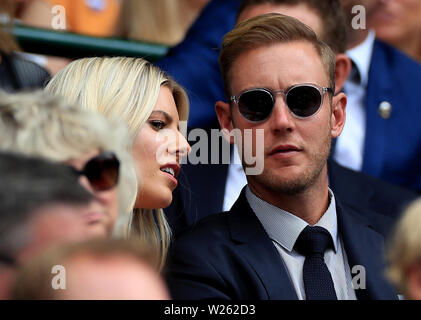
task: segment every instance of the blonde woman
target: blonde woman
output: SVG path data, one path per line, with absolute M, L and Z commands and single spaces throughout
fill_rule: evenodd
M 389 278 L 406 299 L 421 300 L 421 197 L 410 205 L 404 213 L 396 228 L 394 235 L 390 240 L 388 251 L 388 258 L 389 262 L 388 273 Z
M 130 136 L 129 149 L 136 163 L 136 169 L 143 183 L 137 187 L 137 195 L 130 227 L 130 234 L 153 244 L 161 254 L 161 266 L 164 265 L 171 234 L 170 230 L 162 209 L 170 205 L 172 200 L 172 192 L 177 185 L 177 176 L 180 169 L 180 157 L 187 155 L 191 148 L 179 130 L 179 121 L 187 121 L 189 105 L 186 93 L 177 83 L 152 64 L 140 58 L 113 57 L 115 58 L 88 58 L 75 61 L 59 72 L 46 87 L 46 91 L 63 96 L 68 102 L 77 104 L 83 108 L 101 113 L 111 120 L 122 120 L 127 124 Z
M 0 150 L 19 153 L 46 158 L 50 160 L 69 164 L 81 175 L 80 180 L 83 185 L 94 194 L 96 199 L 90 210 L 83 217 L 93 236 L 110 236 L 123 237 L 127 225 L 131 215 L 131 210 L 136 197 L 133 159 L 126 149 L 127 131 L 124 125 L 116 123 L 111 124 L 107 119 L 97 113 L 85 111 L 68 103 L 57 97 L 49 95 L 41 90 L 33 93 L 9 94 L 0 92 Z

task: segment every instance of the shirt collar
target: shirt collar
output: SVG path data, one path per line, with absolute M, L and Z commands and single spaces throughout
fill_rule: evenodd
M 298 237 L 305 227 L 309 225 L 307 222 L 296 216 L 286 211 L 272 205 L 253 194 L 247 185 L 245 195 L 252 209 L 263 226 L 269 237 L 280 245 L 289 252 L 292 252 L 295 243 Z M 332 238 L 335 252 L 337 252 L 338 240 L 338 233 L 336 207 L 335 198 L 332 191 L 329 189 L 329 194 L 330 202 L 327 210 L 319 221 L 314 225 L 325 228 L 330 234 Z
M 232 162 L 230 163 L 236 165 L 237 170 L 242 171 L 243 169 L 242 164 L 238 150 L 236 145 L 235 144 L 232 148 L 231 160 Z
M 372 55 L 375 38 L 375 34 L 374 30 L 370 30 L 368 35 L 362 43 L 355 47 L 351 49 L 346 51 L 347 56 L 352 59 L 356 65 L 361 76 L 361 83 L 364 87 L 367 86 Z

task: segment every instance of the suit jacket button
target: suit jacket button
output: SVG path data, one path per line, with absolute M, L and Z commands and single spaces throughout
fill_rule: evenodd
M 390 118 L 392 110 L 392 106 L 388 101 L 384 101 L 380 103 L 378 111 L 380 116 L 385 120 Z

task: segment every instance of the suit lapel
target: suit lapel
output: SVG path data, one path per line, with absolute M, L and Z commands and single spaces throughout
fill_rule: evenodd
M 187 222 L 190 225 L 211 214 L 221 212 L 223 204 L 226 180 L 228 169 L 228 164 L 222 164 L 215 165 L 207 164 L 198 164 L 196 165 L 188 164 L 184 166 L 186 179 L 185 190 L 182 194 L 184 207 L 187 217 Z
M 339 230 L 341 234 L 348 260 L 351 272 L 354 266 L 364 266 L 366 273 L 366 289 L 359 289 L 355 291 L 358 298 L 363 300 L 370 299 L 388 299 L 397 299 L 397 296 L 391 285 L 387 282 L 384 276 L 385 267 L 384 258 L 384 238 L 370 227 L 369 223 L 362 217 L 356 214 L 353 210 L 338 203 L 337 205 L 338 221 Z
M 360 206 L 365 208 L 369 208 L 371 201 L 374 196 L 374 190 L 370 184 L 362 185 L 359 180 L 360 176 L 355 174 L 348 169 L 341 166 L 332 159 L 330 158 L 328 161 L 328 168 L 329 186 L 333 191 L 336 197 L 348 204 Z
M 282 259 L 276 249 L 271 240 L 267 235 L 262 225 L 250 207 L 246 199 L 244 189 L 239 198 L 232 208 L 228 215 L 228 223 L 233 241 L 238 244 L 238 249 L 249 264 L 251 268 L 253 268 L 266 290 L 268 299 L 275 300 L 294 300 L 298 299 L 288 273 Z
M 371 175 L 379 177 L 382 173 L 384 162 L 386 143 L 386 139 L 388 130 L 387 126 L 389 121 L 382 118 L 379 114 L 379 105 L 383 102 L 388 102 L 396 106 L 393 95 L 395 91 L 392 85 L 395 81 L 391 80 L 392 75 L 387 71 L 391 68 L 387 65 L 388 58 L 385 52 L 383 45 L 376 40 L 374 44 L 370 68 L 366 99 L 366 128 L 364 152 L 364 159 L 362 171 Z

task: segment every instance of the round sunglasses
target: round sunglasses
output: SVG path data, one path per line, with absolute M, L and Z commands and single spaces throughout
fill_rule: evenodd
M 74 168 L 73 169 L 76 174 L 80 175 L 84 175 L 88 180 L 92 187 L 96 191 L 104 191 L 109 190 L 113 188 L 117 185 L 119 178 L 119 171 L 120 163 L 118 159 L 114 153 L 110 152 L 103 152 L 100 154 L 90 159 L 80 171 Z
M 232 95 L 231 101 L 237 104 L 240 112 L 242 116 L 251 122 L 261 122 L 267 120 L 270 116 L 273 110 L 276 100 L 276 96 L 279 94 L 283 94 L 285 103 L 292 114 L 298 118 L 307 118 L 317 113 L 323 103 L 323 97 L 326 92 L 333 94 L 333 89 L 328 87 L 322 87 L 312 84 L 297 84 L 285 90 L 272 91 L 265 88 L 255 88 L 244 91 L 237 97 Z

